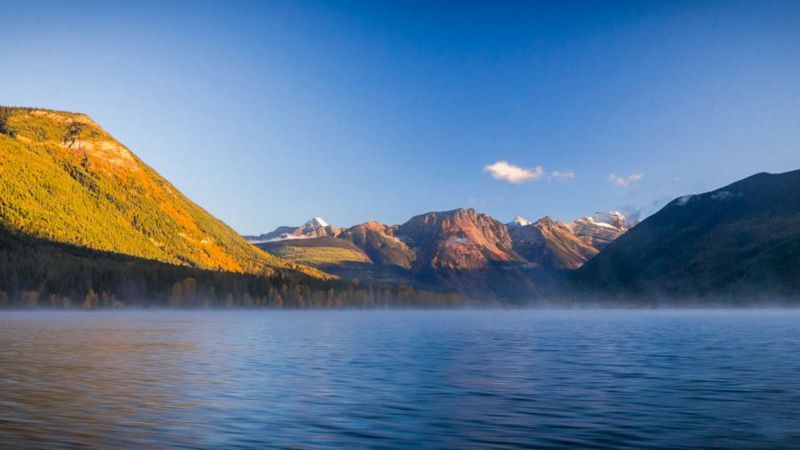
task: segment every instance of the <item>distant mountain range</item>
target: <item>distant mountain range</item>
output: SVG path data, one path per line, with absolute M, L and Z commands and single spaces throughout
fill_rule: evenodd
M 299 226 L 288 226 L 245 239 L 190 200 L 85 114 L 40 109 L 0 107 L 0 306 L 114 307 L 123 305 L 280 307 L 407 306 L 449 306 L 462 304 L 526 303 L 544 299 L 577 303 L 612 301 L 633 305 L 675 303 L 761 304 L 775 301 L 800 302 L 800 170 L 781 174 L 761 173 L 707 193 L 680 197 L 637 225 L 618 212 L 597 213 L 567 223 L 545 217 L 532 221 L 519 217 L 506 224 L 470 208 L 424 213 L 396 226 L 372 221 L 340 229 L 317 217 Z
M 315 218 L 299 226 L 284 226 L 258 236 L 247 236 L 248 240 L 274 255 L 295 262 L 313 266 L 349 279 L 378 279 L 429 287 L 449 289 L 485 295 L 501 293 L 516 296 L 541 294 L 543 287 L 552 287 L 563 272 L 576 269 L 629 228 L 625 218 L 620 212 L 597 213 L 569 223 L 554 221 L 548 217 L 532 222 L 520 217 L 507 224 L 472 209 L 459 209 L 451 211 L 432 212 L 416 216 L 401 225 L 391 225 L 369 222 L 348 228 L 339 228 L 328 224 L 320 218 Z
M 800 296 L 800 170 L 779 174 L 758 174 L 708 193 L 679 197 L 638 225 L 618 212 L 597 213 L 566 223 L 546 217 L 533 221 L 518 217 L 506 224 L 469 209 L 421 214 L 398 226 L 370 222 L 319 237 L 299 231 L 308 227 L 292 227 L 294 240 L 276 238 L 259 246 L 270 252 L 351 279 L 372 279 L 522 299 L 547 297 L 583 301 L 620 301 L 626 304 L 691 303 L 747 304 L 791 300 Z M 347 246 L 340 259 L 319 257 L 334 252 L 330 248 Z M 297 253 L 289 249 L 300 246 L 305 250 Z
M 257 236 L 244 236 L 250 243 L 261 243 L 291 239 L 303 239 L 321 237 L 336 237 L 341 231 L 339 228 L 328 225 L 321 217 L 316 217 L 297 227 L 285 226 L 279 227 L 271 232 L 262 234 Z

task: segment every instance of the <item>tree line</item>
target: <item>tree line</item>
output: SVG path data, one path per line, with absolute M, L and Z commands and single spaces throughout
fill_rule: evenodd
M 89 309 L 143 307 L 190 308 L 300 308 L 449 307 L 466 304 L 457 293 L 428 291 L 405 285 L 378 285 L 338 280 L 322 280 L 289 271 L 280 271 L 272 277 L 198 269 L 47 241 L 6 230 L 0 230 L 0 308 L 40 308 Z

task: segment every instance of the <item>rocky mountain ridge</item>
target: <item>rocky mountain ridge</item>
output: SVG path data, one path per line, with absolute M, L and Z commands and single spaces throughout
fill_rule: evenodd
M 340 228 L 330 225 L 319 217 L 315 217 L 301 225 L 296 227 L 288 226 L 281 226 L 270 232 L 255 236 L 244 236 L 250 243 L 262 243 L 292 239 L 303 239 L 321 237 L 336 237 L 341 232 Z
M 276 255 L 314 266 L 349 278 L 366 278 L 365 272 L 374 277 L 376 271 L 390 271 L 394 276 L 401 274 L 402 282 L 417 282 L 443 286 L 475 289 L 498 283 L 498 280 L 530 288 L 531 279 L 548 280 L 563 272 L 577 269 L 609 242 L 627 230 L 626 218 L 619 212 L 597 213 L 566 224 L 546 217 L 534 222 L 518 217 L 510 224 L 504 224 L 490 216 L 471 209 L 457 209 L 452 211 L 430 212 L 416 216 L 400 225 L 387 225 L 372 221 L 342 229 L 330 226 L 324 220 L 316 218 L 299 227 L 281 227 L 270 233 L 248 238 L 255 244 Z M 339 241 L 347 241 L 353 247 L 346 247 Z

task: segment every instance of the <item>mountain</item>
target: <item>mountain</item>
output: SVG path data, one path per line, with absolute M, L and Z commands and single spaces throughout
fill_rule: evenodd
M 342 231 L 337 227 L 330 225 L 319 217 L 315 217 L 302 225 L 297 227 L 283 226 L 277 228 L 271 232 L 255 236 L 244 236 L 250 243 L 261 243 L 293 239 L 304 239 L 322 237 L 335 237 Z
M 572 232 L 578 237 L 586 241 L 595 249 L 600 250 L 616 239 L 630 228 L 631 224 L 622 213 L 615 211 L 609 212 L 598 212 L 592 215 L 578 219 L 568 225 Z
M 506 224 L 508 229 L 511 230 L 521 227 L 526 226 L 531 224 L 532 222 L 521 216 L 517 216 L 510 222 Z
M 347 280 L 383 285 L 404 286 L 413 286 L 420 288 L 441 290 L 441 286 L 430 284 L 416 278 L 409 269 L 415 255 L 405 244 L 395 238 L 383 233 L 382 227 L 392 228 L 372 222 L 373 223 L 359 225 L 343 231 L 337 238 L 325 236 L 313 238 L 276 240 L 255 244 L 260 248 L 289 261 L 316 267 Z
M 291 260 L 315 266 L 347 279 L 405 285 L 438 291 L 456 291 L 478 296 L 513 295 L 532 292 L 533 284 L 530 278 L 521 272 L 527 270 L 527 263 L 515 252 L 506 226 L 487 215 L 478 213 L 472 209 L 459 209 L 450 211 L 426 213 L 412 218 L 403 224 L 391 226 L 371 221 L 342 230 L 335 238 L 327 237 L 299 239 L 286 239 L 257 244 L 260 248 Z
M 548 217 L 544 217 L 536 222 L 513 228 L 510 231 L 515 251 L 528 261 L 534 263 L 543 268 L 559 270 L 574 270 L 598 253 L 598 249 L 593 246 L 590 238 L 585 238 L 576 234 L 571 226 L 558 221 L 554 221 Z
M 295 232 L 301 227 L 285 226 L 279 226 L 273 231 L 257 235 L 247 235 L 243 236 L 247 241 L 253 244 L 284 240 L 285 239 L 289 239 L 293 232 Z
M 291 238 L 277 234 L 259 236 L 270 240 L 255 244 L 273 254 L 294 262 L 311 265 L 350 280 L 378 280 L 382 282 L 408 284 L 429 289 L 455 290 L 480 295 L 502 294 L 522 298 L 529 298 L 555 286 L 566 272 L 577 269 L 609 242 L 627 229 L 624 216 L 616 212 L 598 213 L 566 224 L 546 217 L 533 223 L 519 216 L 510 224 L 503 224 L 490 216 L 478 213 L 473 209 L 457 209 L 452 211 L 430 212 L 416 216 L 401 225 L 387 225 L 372 221 L 341 230 L 333 237 L 304 232 L 309 226 L 290 228 Z
M 466 270 L 485 269 L 496 263 L 523 262 L 522 258 L 514 251 L 512 241 L 506 226 L 488 215 L 478 213 L 473 209 L 457 209 L 451 211 L 426 213 L 412 218 L 397 229 L 397 236 L 413 249 L 417 255 L 413 265 L 415 271 L 442 270 Z
M 410 269 L 416 258 L 416 254 L 407 244 L 396 236 L 398 226 L 390 226 L 371 221 L 344 230 L 338 237 L 351 242 L 368 256 L 373 263 L 385 266 L 396 266 L 406 269 Z
M 279 271 L 292 272 L 325 279 L 327 275 L 314 268 L 287 263 L 254 247 L 226 225 L 195 204 L 85 114 L 39 109 L 1 107 L 0 115 L 0 227 L 12 233 L 21 233 L 32 238 L 184 266 L 232 272 L 273 275 Z
M 508 225 L 515 251 L 527 261 L 545 270 L 574 270 L 580 267 L 603 248 L 622 234 L 628 229 L 626 219 L 621 213 L 613 211 L 606 213 L 598 213 L 566 223 L 546 217 L 534 222 L 518 217 Z
M 457 209 L 451 211 L 426 213 L 412 218 L 397 228 L 396 236 L 415 252 L 416 256 L 410 269 L 417 279 L 423 282 L 489 298 L 496 296 L 506 298 L 523 299 L 535 293 L 537 283 L 528 271 L 527 263 L 515 250 L 506 225 L 485 214 L 478 213 L 473 209 Z
M 800 170 L 779 174 L 760 173 L 711 192 L 677 198 L 610 244 L 575 274 L 575 282 L 581 289 L 611 297 L 628 296 L 652 300 L 661 296 L 676 298 L 721 296 L 740 298 L 769 295 L 798 297 L 800 291 Z

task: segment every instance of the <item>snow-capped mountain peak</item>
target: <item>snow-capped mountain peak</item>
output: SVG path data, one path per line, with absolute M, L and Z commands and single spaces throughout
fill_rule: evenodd
M 334 235 L 338 234 L 338 228 L 334 231 L 332 230 L 336 227 L 332 227 L 325 221 L 320 217 L 315 217 L 303 224 L 302 228 L 304 237 L 318 237 L 321 235 Z
M 516 216 L 514 220 L 506 224 L 510 228 L 515 228 L 530 225 L 532 222 L 528 220 L 521 216 Z
M 591 221 L 598 225 L 603 226 L 609 226 L 615 228 L 621 228 L 625 226 L 626 220 L 625 216 L 621 213 L 617 211 L 611 211 L 607 212 L 597 212 L 585 218 Z
M 322 237 L 335 237 L 340 233 L 341 229 L 330 225 L 320 217 L 314 217 L 298 227 L 285 226 L 278 228 L 274 231 L 257 236 L 245 236 L 251 243 L 262 243 L 271 242 L 294 239 L 304 239 Z
M 306 226 L 310 225 L 316 227 L 325 227 L 329 226 L 329 225 L 325 220 L 320 217 L 315 217 L 305 223 Z
M 626 231 L 629 227 L 623 214 L 617 211 L 612 211 L 608 212 L 597 212 L 589 216 L 580 218 L 572 222 L 568 225 L 577 236 L 586 240 L 591 243 L 594 247 L 600 249 L 607 245 Z

